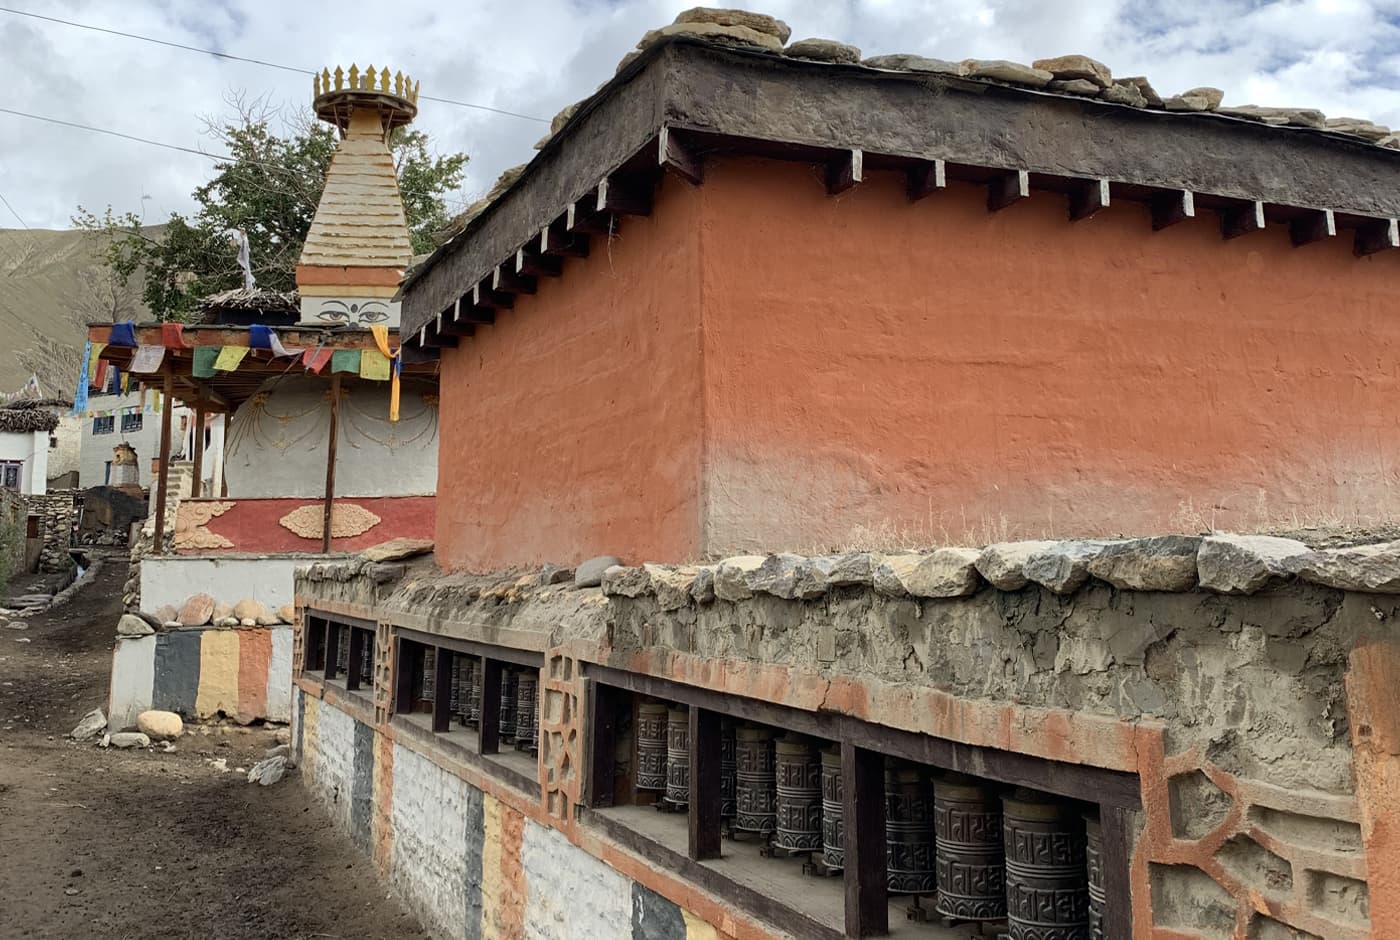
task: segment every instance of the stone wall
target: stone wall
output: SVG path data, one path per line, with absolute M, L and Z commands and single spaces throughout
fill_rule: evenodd
M 1316 551 L 1282 540 L 1172 538 L 1120 543 L 1033 543 L 904 555 L 738 557 L 713 566 L 610 568 L 599 590 L 551 583 L 539 574 L 433 575 L 430 565 L 408 565 L 392 593 L 363 562 L 315 564 L 299 572 L 298 603 L 460 638 L 543 651 L 540 818 L 601 859 L 616 860 L 575 817 L 584 760 L 580 677 L 597 664 L 808 711 L 848 715 L 871 723 L 987 748 L 1135 774 L 1141 787 L 1130 871 L 1135 937 L 1171 929 L 1206 938 L 1304 936 L 1357 940 L 1398 923 L 1394 890 L 1385 890 L 1400 854 L 1386 822 L 1398 770 L 1392 686 L 1400 679 L 1400 656 L 1389 627 L 1399 613 L 1400 544 Z M 679 903 L 696 903 L 689 887 L 660 872 L 624 867 L 632 878 Z M 383 708 L 362 718 L 390 732 Z
M 24 500 L 17 492 L 0 486 L 0 556 L 0 570 L 9 573 L 15 573 L 22 566 L 25 554 L 25 526 L 26 512 Z
M 605 937 L 638 940 L 724 940 L 729 937 L 572 842 L 564 833 L 540 821 L 538 798 L 490 786 L 485 790 L 442 766 L 440 757 L 397 741 L 334 704 L 298 688 L 292 746 L 307 785 L 356 843 L 378 861 L 382 874 L 434 935 L 445 937 L 527 937 L 539 940 L 592 940 Z
M 69 570 L 75 566 L 69 551 L 73 533 L 74 499 L 76 490 L 60 490 L 41 495 L 30 495 L 25 497 L 28 514 L 40 516 L 40 533 L 42 541 L 38 563 L 40 572 L 57 572 Z

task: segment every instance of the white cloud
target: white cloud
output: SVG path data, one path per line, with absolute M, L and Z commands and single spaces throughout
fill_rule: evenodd
M 1030 59 L 1076 51 L 1099 57 L 1120 74 L 1147 74 L 1164 94 L 1207 83 L 1226 89 L 1227 102 L 1317 107 L 1325 111 L 1400 125 L 1400 0 L 1209 0 L 1160 4 L 1103 0 L 1053 5 L 1036 0 L 779 0 L 753 3 L 734 4 L 774 13 L 791 23 L 795 37 L 824 36 L 855 43 L 867 53 L 911 52 L 951 59 L 968 57 Z M 422 81 L 423 93 L 544 117 L 594 91 L 647 29 L 666 23 L 695 0 L 473 0 L 465 3 L 235 0 L 207 3 L 14 0 L 34 12 L 305 68 L 355 61 L 406 70 Z M 221 115 L 226 92 L 239 90 L 300 108 L 310 102 L 310 78 L 305 76 L 0 13 L 0 53 L 10 85 L 3 106 L 205 149 L 216 146 L 201 134 L 202 117 Z M 206 178 L 210 163 L 202 158 L 0 114 L 0 190 L 32 227 L 65 227 L 76 206 L 139 209 L 152 221 L 189 207 L 189 192 Z M 502 169 L 531 158 L 542 124 L 425 101 L 417 124 L 444 150 L 466 150 L 472 157 L 463 202 L 485 191 Z M 0 207 L 0 226 L 15 224 Z

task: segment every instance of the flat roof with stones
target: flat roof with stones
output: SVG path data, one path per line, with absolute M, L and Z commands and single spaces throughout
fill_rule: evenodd
M 1039 189 L 1065 193 L 1070 220 L 1086 218 L 1112 200 L 1147 203 L 1155 229 L 1207 212 L 1219 213 L 1225 239 L 1277 223 L 1289 226 L 1295 245 L 1347 233 L 1360 256 L 1400 247 L 1400 151 L 1334 128 L 1263 123 L 1258 116 L 1212 110 L 1160 110 L 998 80 L 996 71 L 898 71 L 864 64 L 809 60 L 758 47 L 718 43 L 699 35 L 671 33 L 654 38 L 591 97 L 579 104 L 523 170 L 508 172 L 488 203 L 406 279 L 402 290 L 404 342 L 429 349 L 453 344 L 512 305 L 515 294 L 533 292 L 538 277 L 559 276 L 563 257 L 587 254 L 590 235 L 612 233 L 623 215 L 649 213 L 654 186 L 664 171 L 702 182 L 706 156 L 735 153 L 824 164 L 829 191 L 841 192 L 875 169 L 907 172 L 911 199 L 933 193 L 951 179 L 987 185 L 989 210 L 995 211 Z

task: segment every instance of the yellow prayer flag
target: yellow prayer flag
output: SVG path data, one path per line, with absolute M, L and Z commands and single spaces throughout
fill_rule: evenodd
M 390 379 L 391 373 L 391 360 L 377 350 L 366 349 L 361 351 L 360 367 L 359 374 L 361 378 L 380 381 L 386 381 Z
M 95 381 L 97 368 L 101 353 L 106 348 L 107 344 L 103 343 L 93 342 L 89 353 L 88 370 L 89 381 Z
M 401 363 L 392 361 L 400 358 L 403 349 L 391 350 L 388 341 L 388 328 L 382 324 L 372 324 L 370 329 L 379 351 L 382 355 L 391 361 L 392 368 L 390 409 L 389 420 L 396 423 L 399 419 L 400 389 L 400 379 Z
M 249 352 L 249 347 L 243 346 L 222 346 L 213 368 L 220 371 L 236 371 L 243 360 Z

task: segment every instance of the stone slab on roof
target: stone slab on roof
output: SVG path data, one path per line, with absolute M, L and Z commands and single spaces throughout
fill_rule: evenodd
M 452 305 L 458 297 L 604 179 L 641 153 L 665 125 L 732 140 L 765 142 L 770 148 L 857 149 L 872 155 L 945 160 L 949 163 L 1110 181 L 1116 185 L 1172 188 L 1228 198 L 1383 218 L 1400 217 L 1400 152 L 1322 130 L 1272 126 L 1212 112 L 1159 111 L 941 74 L 875 70 L 863 66 L 816 62 L 679 35 L 653 42 L 580 106 L 512 184 L 411 275 L 403 291 L 403 332 L 410 336 Z

